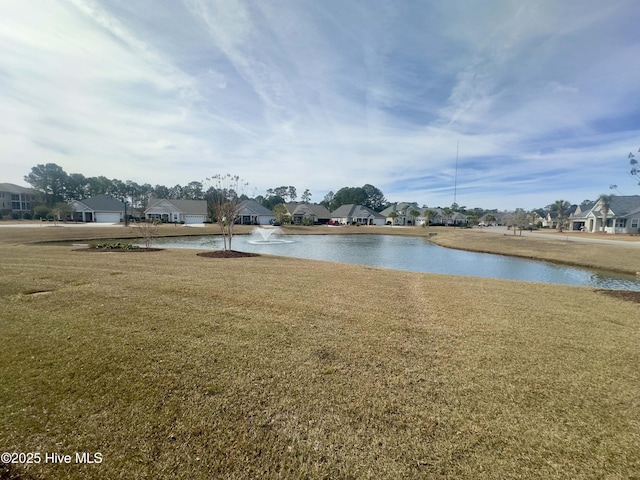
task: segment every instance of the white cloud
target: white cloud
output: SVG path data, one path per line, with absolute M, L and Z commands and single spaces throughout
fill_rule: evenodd
M 311 189 L 317 201 L 329 190 L 370 183 L 380 187 L 390 199 L 444 205 L 452 202 L 456 147 L 460 143 L 458 203 L 492 207 L 539 202 L 542 196 L 570 198 L 591 189 L 594 196 L 626 173 L 626 153 L 640 143 L 635 103 L 640 88 L 632 73 L 638 64 L 637 9 L 632 1 L 590 2 L 544 0 L 523 4 L 505 0 L 477 3 L 455 1 L 430 5 L 411 2 L 270 2 L 185 0 L 181 3 L 73 0 L 69 2 L 51 0 L 37 5 L 15 2 L 0 4 L 0 48 L 1 162 L 6 181 L 18 182 L 37 163 L 56 162 L 67 171 L 160 184 L 184 184 L 220 172 L 235 171 L 260 191 L 282 184 Z

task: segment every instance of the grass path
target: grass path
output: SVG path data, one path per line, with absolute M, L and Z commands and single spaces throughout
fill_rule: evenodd
M 70 247 L 26 245 L 13 241 L 0 241 L 0 295 L 3 346 L 0 358 L 0 446 L 3 451 L 40 452 L 101 452 L 102 464 L 6 466 L 0 473 L 25 478 L 385 478 L 633 478 L 640 469 L 640 328 L 637 304 L 602 295 L 588 288 L 424 274 L 266 256 L 225 260 L 198 258 L 195 251 L 169 250 L 152 253 L 79 253 Z

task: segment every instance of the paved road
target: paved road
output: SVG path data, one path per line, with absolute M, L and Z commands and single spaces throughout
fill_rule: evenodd
M 54 222 L 34 222 L 16 223 L 0 222 L 0 228 L 54 228 L 63 227 L 70 228 L 68 227 L 78 228 L 101 227 L 122 227 L 124 224 L 106 223 L 99 223 L 95 222 L 91 223 L 72 223 L 58 222 L 57 224 Z
M 593 238 L 588 238 L 584 234 L 576 232 L 554 233 L 540 233 L 536 232 L 522 231 L 522 237 L 532 237 L 562 240 L 573 242 L 613 245 L 634 248 L 640 248 L 640 237 L 636 240 L 615 240 L 615 235 L 609 235 L 613 238 L 604 238 L 598 235 Z M 488 234 L 513 235 L 513 230 L 508 230 L 507 227 L 488 227 L 475 229 L 474 231 Z M 521 235 L 518 231 L 516 235 Z

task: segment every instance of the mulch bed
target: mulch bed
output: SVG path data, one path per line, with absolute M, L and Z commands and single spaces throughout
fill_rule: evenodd
M 600 289 L 595 291 L 600 293 L 616 298 L 637 303 L 640 303 L 640 292 L 636 291 L 609 290 Z
M 75 249 L 72 251 L 81 252 L 127 252 L 155 252 L 165 250 L 160 248 L 148 248 L 126 249 L 109 249 L 87 248 L 81 248 L 79 249 Z
M 197 255 L 201 257 L 210 258 L 233 258 L 254 257 L 261 256 L 255 253 L 243 252 L 231 250 L 222 251 L 218 250 L 216 251 L 211 251 L 198 253 Z

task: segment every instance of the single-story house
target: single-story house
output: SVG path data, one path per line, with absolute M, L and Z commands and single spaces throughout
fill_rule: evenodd
M 489 226 L 502 226 L 508 224 L 507 220 L 509 215 L 508 212 L 501 212 L 493 211 L 495 212 L 490 212 L 483 215 L 479 218 L 479 222 L 483 223 Z
M 445 225 L 449 226 L 454 225 L 463 225 L 467 223 L 467 216 L 459 212 L 451 211 L 447 211 L 441 208 L 420 208 L 421 215 L 416 220 L 416 225 L 424 225 L 426 221 L 425 211 L 430 210 L 431 212 L 429 219 L 430 224 L 435 225 Z
M 110 195 L 103 194 L 80 200 L 72 200 L 70 203 L 73 209 L 72 220 L 83 222 L 110 223 L 118 223 L 124 220 L 125 210 L 125 203 Z
M 329 223 L 331 219 L 331 212 L 325 207 L 323 205 L 292 202 L 285 204 L 287 211 L 286 217 L 287 215 L 290 219 L 291 223 L 300 225 L 305 217 L 311 219 L 314 224 L 321 224 L 325 225 Z
M 0 214 L 7 214 L 13 212 L 29 212 L 32 210 L 35 191 L 31 189 L 10 183 L 0 183 Z
M 151 199 L 144 213 L 146 221 L 152 221 L 157 219 L 169 223 L 200 224 L 208 221 L 207 210 L 207 202 L 204 200 L 188 200 L 166 199 Z
M 249 225 L 268 225 L 274 223 L 276 218 L 274 213 L 254 200 L 249 199 L 241 202 L 238 207 L 238 216 L 235 223 Z
M 351 204 L 347 204 L 339 207 L 331 213 L 331 218 L 332 222 L 345 225 L 355 223 L 367 225 L 385 225 L 386 221 L 385 216 L 363 205 Z
M 585 225 L 585 230 L 589 232 L 604 232 L 613 234 L 624 233 L 640 233 L 640 195 L 632 196 L 614 196 L 611 200 L 607 214 L 606 224 L 604 224 L 604 217 L 603 204 L 602 200 L 598 200 L 595 204 L 584 217 Z

